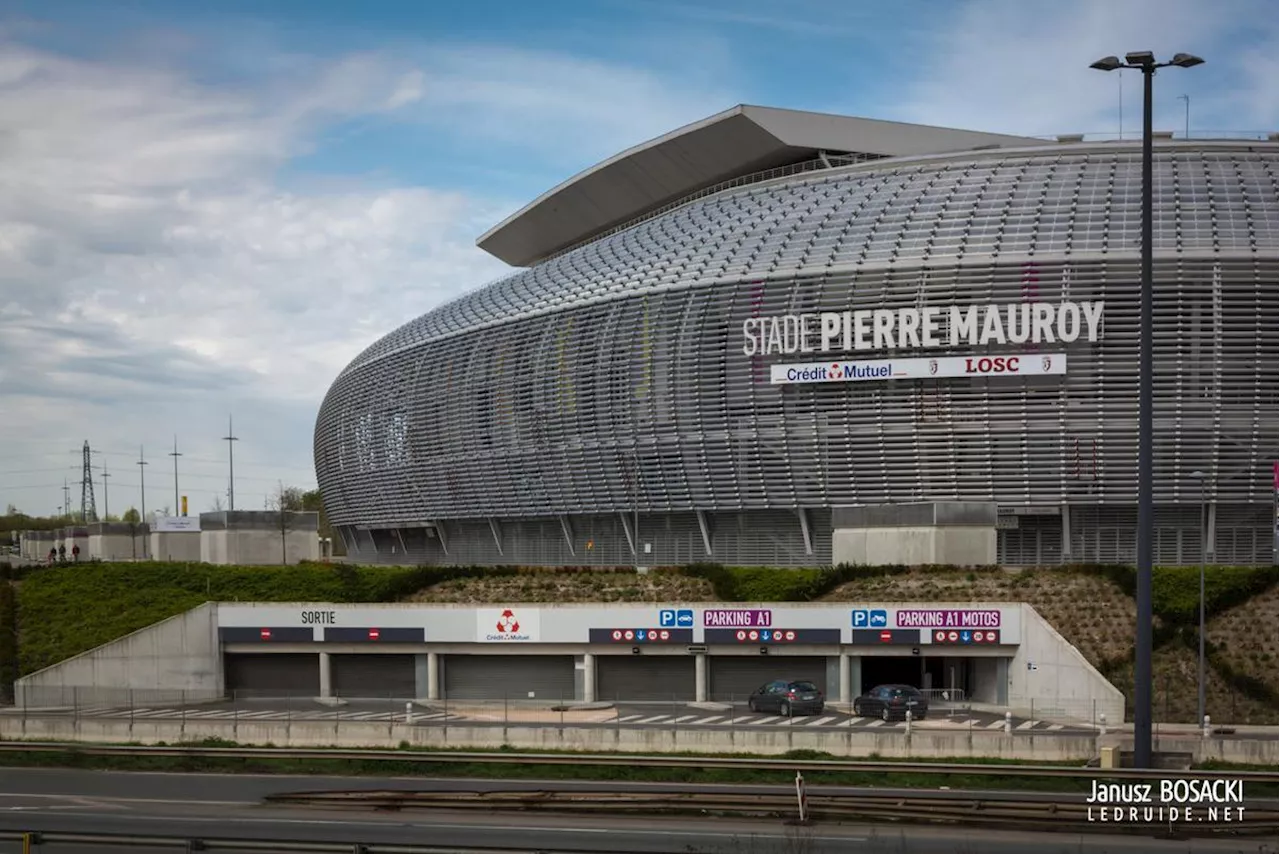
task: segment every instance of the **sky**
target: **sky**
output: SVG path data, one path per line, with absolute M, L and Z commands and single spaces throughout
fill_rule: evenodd
M 1277 6 L 1270 0 L 908 0 L 894 3 L 632 0 L 436 3 L 417 0 L 214 0 L 201 4 L 153 0 L 0 0 L 0 503 L 37 516 L 60 512 L 66 483 L 74 510 L 81 504 L 82 445 L 90 443 L 97 511 L 117 514 L 142 504 L 139 458 L 146 459 L 146 509 L 174 508 L 174 462 L 192 514 L 227 504 L 229 428 L 235 436 L 235 507 L 260 510 L 279 485 L 313 488 L 312 436 L 318 407 L 333 378 L 365 347 L 414 317 L 514 271 L 474 246 L 477 236 L 549 188 L 628 147 L 743 103 L 1035 136 L 1072 133 L 1137 136 L 1141 101 L 1141 76 L 1093 72 L 1087 65 L 1101 56 L 1149 49 L 1164 59 L 1181 50 L 1205 57 L 1205 66 L 1159 73 L 1154 108 L 1156 129 L 1183 131 L 1189 99 L 1191 134 L 1264 133 L 1278 127 Z

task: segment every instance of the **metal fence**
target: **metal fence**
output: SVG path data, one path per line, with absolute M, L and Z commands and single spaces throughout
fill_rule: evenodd
M 110 721 L 176 721 L 219 724 L 333 721 L 336 726 L 359 723 L 416 724 L 426 726 L 550 726 L 703 728 L 708 727 L 753 728 L 773 726 L 875 728 L 902 728 L 906 722 L 896 714 L 886 722 L 877 710 L 828 700 L 821 711 L 790 715 L 777 710 L 752 710 L 749 695 L 730 695 L 723 701 L 699 703 L 682 696 L 633 698 L 607 695 L 588 703 L 568 695 L 528 699 L 527 695 L 423 700 L 399 693 L 339 692 L 333 697 L 317 698 L 313 692 L 269 691 L 163 691 L 70 687 L 27 691 L 19 704 L 0 709 L 0 716 L 34 719 L 63 718 Z M 1095 702 L 1030 704 L 1025 709 L 1009 709 L 970 701 L 960 689 L 937 689 L 924 692 L 928 700 L 928 713 L 913 715 L 912 725 L 927 729 L 1003 732 L 1006 711 L 1013 714 L 1012 727 L 1017 733 L 1091 729 L 1107 723 Z

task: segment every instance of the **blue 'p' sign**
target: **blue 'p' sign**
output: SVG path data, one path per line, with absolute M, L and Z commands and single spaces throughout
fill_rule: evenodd
M 867 627 L 869 624 L 869 612 L 866 610 L 854 610 L 852 613 L 852 624 L 854 628 L 863 627 Z
M 675 609 L 664 609 L 659 611 L 659 625 L 664 628 L 675 627 L 677 619 Z

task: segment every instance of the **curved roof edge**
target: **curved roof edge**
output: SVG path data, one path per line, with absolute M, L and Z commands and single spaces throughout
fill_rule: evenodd
M 562 250 L 704 188 L 745 175 L 814 158 L 821 152 L 897 156 L 936 154 L 986 148 L 1019 147 L 1054 144 L 1049 140 L 748 105 L 739 105 L 623 151 L 552 188 L 478 238 L 477 246 L 514 267 L 531 266 Z

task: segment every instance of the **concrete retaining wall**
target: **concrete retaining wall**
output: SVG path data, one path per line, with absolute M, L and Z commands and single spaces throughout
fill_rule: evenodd
M 1010 708 L 1040 719 L 1069 719 L 1095 722 L 1105 713 L 1105 720 L 1114 724 L 1124 721 L 1125 702 L 1123 693 L 1113 685 L 1073 646 L 1027 603 L 1022 604 L 1022 640 L 1010 665 L 1008 699 Z
M 215 605 L 205 604 L 19 679 L 15 683 L 15 705 L 27 708 L 53 706 L 130 703 L 130 690 L 145 690 L 148 703 L 180 702 L 195 697 L 218 697 L 222 695 L 221 664 Z
M 955 733 L 917 731 L 910 735 L 862 730 L 802 730 L 798 729 L 680 730 L 652 727 L 640 728 L 525 726 L 411 726 L 400 723 L 325 722 L 309 721 L 159 720 L 111 721 L 99 718 L 24 718 L 15 716 L 0 718 L 0 738 L 11 740 L 62 741 L 96 743 L 171 743 L 209 738 L 229 739 L 244 745 L 272 745 L 282 747 L 394 748 L 404 741 L 415 747 L 491 749 L 504 745 L 523 749 L 609 752 L 664 753 L 686 751 L 702 753 L 779 755 L 794 750 L 815 750 L 841 757 L 865 757 L 874 754 L 885 757 L 931 759 L 1001 758 L 1038 761 L 1087 761 L 1099 755 L 1097 736 L 1006 735 L 1000 732 L 978 731 Z M 1191 752 L 1197 762 L 1210 760 L 1275 766 L 1280 758 L 1275 739 L 1156 739 L 1156 751 Z

